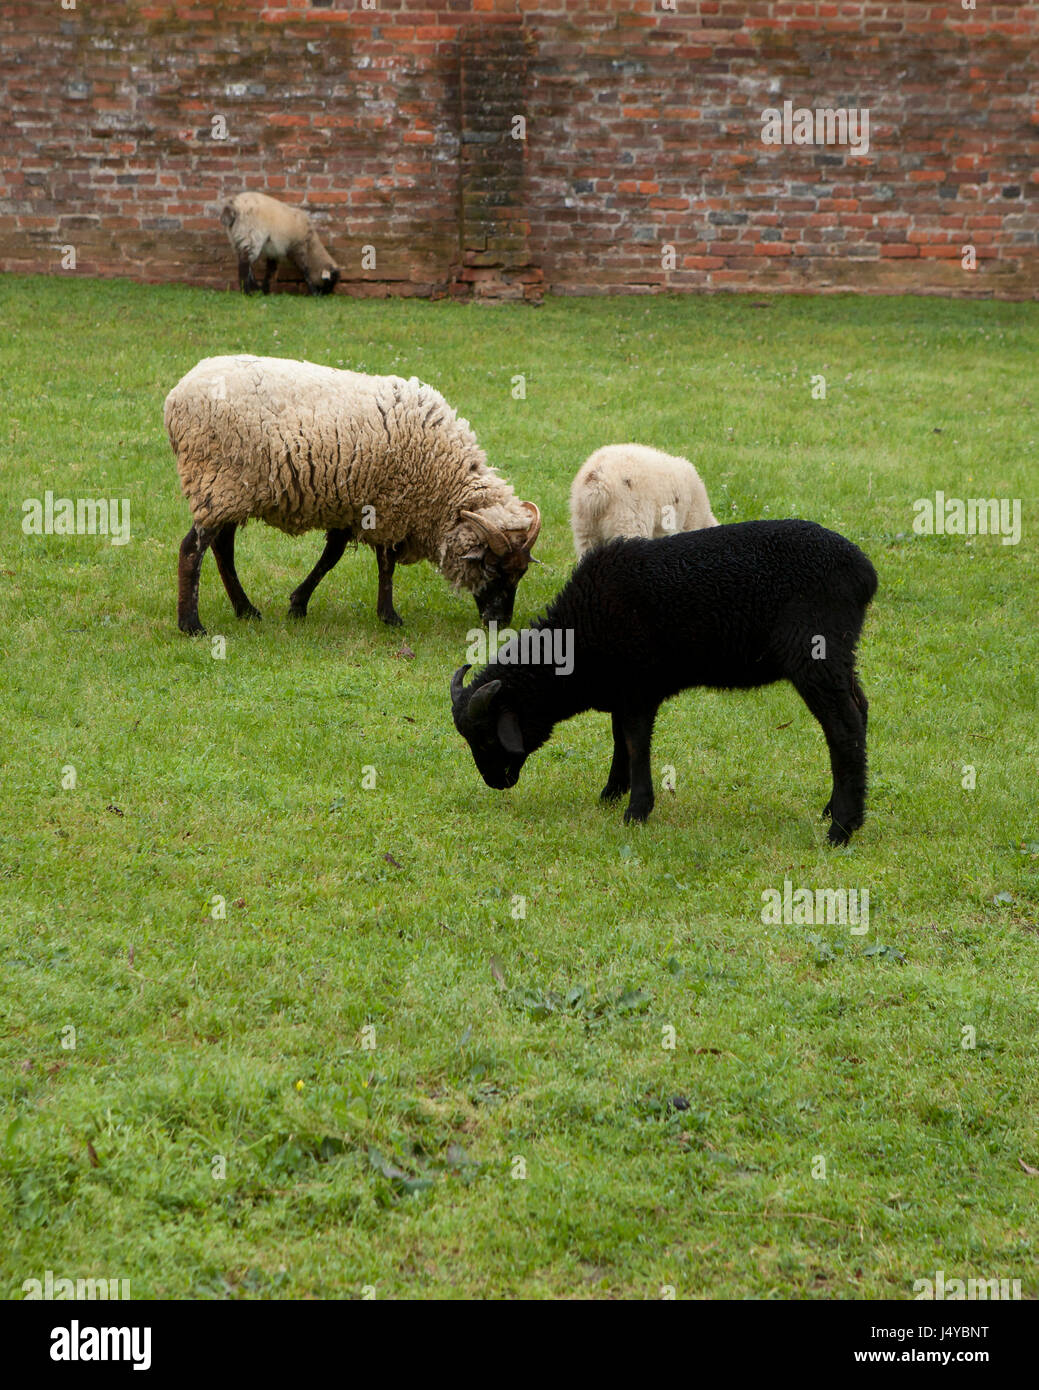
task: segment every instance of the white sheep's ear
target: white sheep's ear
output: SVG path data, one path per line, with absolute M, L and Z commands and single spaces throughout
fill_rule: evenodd
M 500 744 L 509 753 L 520 755 L 524 753 L 524 748 L 522 734 L 516 715 L 510 710 L 504 710 L 499 716 L 497 727 L 497 733 Z

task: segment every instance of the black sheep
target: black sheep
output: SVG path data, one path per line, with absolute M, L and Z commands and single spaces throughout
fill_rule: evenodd
M 543 618 L 511 641 L 465 686 L 466 665 L 456 672 L 451 685 L 453 716 L 486 783 L 497 790 L 513 786 L 528 755 L 548 740 L 556 723 L 591 708 L 611 713 L 615 752 L 602 798 L 611 802 L 631 790 L 625 821 L 646 821 L 654 803 L 650 759 L 653 726 L 660 703 L 690 686 L 747 689 L 789 679 L 823 728 L 830 752 L 834 788 L 822 815 L 831 815 L 830 841 L 842 845 L 865 819 L 867 701 L 855 673 L 855 654 L 867 607 L 878 585 L 871 560 L 846 538 L 806 520 L 749 521 L 654 539 L 617 539 L 585 555 Z M 565 649 L 569 639 L 573 672 L 564 675 L 544 660 L 547 651 Z

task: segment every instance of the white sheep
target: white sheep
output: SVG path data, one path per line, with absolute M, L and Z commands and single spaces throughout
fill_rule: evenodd
M 222 209 L 221 220 L 238 257 L 239 286 L 247 294 L 258 288 L 252 265 L 261 258 L 266 258 L 262 290 L 265 295 L 269 293 L 271 281 L 279 260 L 289 259 L 303 274 L 311 294 L 327 294 L 332 292 L 340 277 L 340 270 L 322 244 L 307 213 L 259 192 L 243 192 L 230 199 Z
M 595 451 L 580 468 L 571 487 L 570 504 L 571 523 L 578 557 L 606 541 L 618 537 L 655 537 L 719 525 L 712 513 L 705 487 L 694 466 L 687 460 L 639 444 L 607 445 Z
M 436 390 L 414 378 L 366 375 L 298 361 L 242 355 L 203 359 L 165 398 L 164 420 L 194 522 L 179 550 L 178 624 L 183 632 L 202 633 L 198 612 L 199 573 L 204 552 L 210 545 L 237 617 L 260 617 L 242 589 L 234 565 L 235 529 L 253 517 L 294 536 L 318 528 L 327 532 L 325 549 L 313 570 L 290 597 L 290 616 L 303 618 L 316 583 L 338 562 L 347 543 L 361 541 L 375 549 L 379 571 L 378 616 L 393 626 L 402 622 L 393 605 L 392 578 L 395 564 L 431 560 L 454 586 L 472 591 L 483 621 L 510 622 L 517 585 L 527 569 L 541 522 L 537 505 L 518 499 L 512 488 L 489 467 L 470 427 Z

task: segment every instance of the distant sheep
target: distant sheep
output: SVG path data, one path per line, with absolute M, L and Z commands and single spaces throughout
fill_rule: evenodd
M 164 420 L 194 522 L 179 550 L 178 625 L 186 634 L 204 632 L 197 613 L 201 559 L 209 545 L 237 617 L 260 617 L 242 589 L 234 565 L 235 529 L 253 517 L 294 536 L 316 528 L 327 531 L 325 550 L 312 571 L 290 596 L 290 616 L 303 618 L 315 586 L 338 562 L 347 543 L 361 541 L 375 549 L 379 569 L 378 616 L 389 625 L 402 623 L 393 606 L 392 580 L 395 564 L 431 560 L 454 586 L 472 591 L 483 621 L 510 622 L 517 585 L 528 567 L 541 524 L 537 505 L 519 500 L 510 486 L 489 467 L 471 429 L 436 390 L 414 378 L 364 375 L 297 361 L 249 356 L 204 359 L 172 389 L 165 401 Z
M 262 289 L 265 295 L 269 293 L 272 277 L 280 260 L 290 260 L 303 274 L 311 294 L 330 294 L 340 278 L 340 271 L 320 240 L 307 213 L 259 192 L 243 192 L 230 199 L 222 209 L 221 221 L 238 256 L 239 285 L 243 292 L 250 293 L 257 288 L 252 265 L 261 258 L 266 259 Z
M 467 665 L 456 672 L 451 687 L 453 717 L 486 784 L 499 790 L 515 785 L 526 757 L 547 742 L 556 723 L 592 708 L 612 713 L 614 747 L 612 765 L 601 797 L 610 802 L 631 790 L 624 821 L 646 821 L 654 802 L 649 746 L 660 703 L 690 687 L 744 689 L 790 680 L 821 725 L 829 747 L 834 786 L 822 814 L 830 816 L 829 841 L 842 845 L 863 822 L 866 786 L 867 701 L 855 672 L 856 645 L 878 580 L 871 561 L 845 537 L 804 520 L 739 522 L 658 539 L 618 539 L 586 554 L 543 618 L 508 641 L 466 688 Z
M 615 537 L 655 537 L 719 525 L 712 513 L 705 488 L 694 466 L 687 460 L 639 444 L 608 445 L 595 451 L 579 469 L 571 488 L 570 513 L 577 557 Z

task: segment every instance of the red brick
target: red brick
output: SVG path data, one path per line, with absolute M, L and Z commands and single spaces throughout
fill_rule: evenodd
M 687 0 L 672 14 L 652 0 L 382 0 L 375 11 L 344 3 L 316 9 L 306 0 L 150 3 L 143 7 L 78 5 L 75 36 L 54 23 L 55 2 L 0 8 L 0 81 L 5 93 L 5 170 L 0 170 L 0 269 L 52 269 L 61 218 L 99 217 L 74 229 L 83 272 L 189 279 L 226 288 L 235 277 L 215 207 L 240 187 L 263 189 L 326 213 L 318 224 L 341 256 L 370 241 L 379 247 L 379 270 L 343 286 L 346 294 L 537 295 L 543 283 L 574 293 L 736 288 L 890 288 L 976 294 L 978 282 L 942 269 L 971 240 L 990 272 L 985 291 L 1024 297 L 1039 294 L 1039 200 L 1032 148 L 1039 74 L 1034 1 L 978 6 L 883 0 Z M 771 148 L 759 143 L 757 117 L 769 80 L 801 106 L 845 90 L 852 71 L 873 114 L 872 152 L 819 165 L 815 147 Z M 189 26 L 194 66 L 181 90 L 168 81 L 182 51 Z M 513 150 L 499 138 L 516 112 L 528 117 L 528 141 Z M 267 83 L 266 94 L 227 94 L 229 75 Z M 677 271 L 659 272 L 659 248 L 667 240 L 677 247 Z M 229 142 L 212 141 L 209 122 L 216 112 L 229 118 Z M 904 261 L 896 280 L 870 278 L 892 260 Z M 457 281 L 466 254 L 481 279 Z M 161 216 L 182 221 L 163 231 L 143 226 Z M 746 220 L 711 224 L 708 213 L 739 214 Z M 458 142 L 460 118 L 469 134 L 495 139 Z M 1019 185 L 1025 197 L 1003 199 L 1007 185 Z M 764 228 L 777 229 L 780 241 L 761 241 Z

